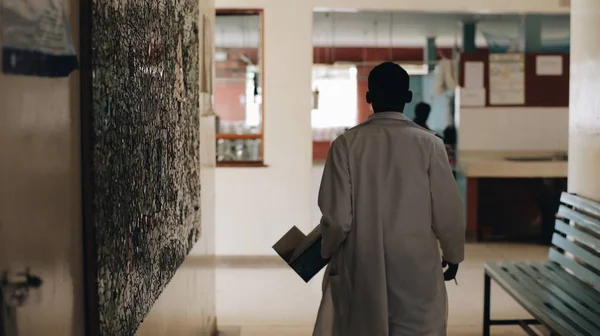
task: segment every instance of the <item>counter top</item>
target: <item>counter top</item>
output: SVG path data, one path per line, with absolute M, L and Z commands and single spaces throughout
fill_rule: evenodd
M 468 177 L 477 178 L 560 178 L 567 177 L 567 164 L 567 160 L 547 161 L 534 160 L 534 158 L 539 158 L 557 156 L 566 156 L 565 152 L 534 152 L 528 151 L 516 152 L 472 151 L 460 151 L 458 157 L 456 170 Z M 522 160 L 516 161 L 506 159 L 520 157 L 532 158 L 532 161 Z

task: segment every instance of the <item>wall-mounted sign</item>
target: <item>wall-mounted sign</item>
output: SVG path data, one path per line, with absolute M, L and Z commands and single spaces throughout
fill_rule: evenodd
M 484 88 L 484 68 L 485 70 L 484 62 L 479 62 L 467 61 L 464 65 L 464 88 L 474 88 L 478 89 L 480 88 Z
M 536 75 L 541 76 L 559 76 L 563 75 L 563 57 L 560 55 L 540 55 L 536 57 Z
M 202 74 L 200 80 L 200 91 L 205 93 L 214 94 L 213 83 L 213 62 L 215 53 L 214 44 L 213 24 L 206 15 L 202 15 L 202 43 L 201 66 L 200 70 Z
M 490 54 L 489 59 L 489 99 L 490 105 L 525 105 L 525 58 L 523 53 L 505 53 L 503 54 Z
M 65 77 L 78 67 L 78 64 L 73 43 L 68 24 L 63 0 L 42 0 L 38 1 L 24 0 L 3 0 L 0 22 L 2 49 L 2 71 L 9 74 L 49 77 Z
M 486 89 L 482 87 L 478 88 L 460 88 L 460 94 L 459 98 L 461 107 L 480 107 L 485 106 L 486 102 Z

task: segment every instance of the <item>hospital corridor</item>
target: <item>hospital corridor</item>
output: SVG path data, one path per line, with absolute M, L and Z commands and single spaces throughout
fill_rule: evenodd
M 229 260 L 217 261 L 217 282 L 216 291 L 217 315 L 224 335 L 259 336 L 300 336 L 311 335 L 321 295 L 321 277 L 316 278 L 306 285 L 289 268 L 286 264 L 275 258 L 250 258 L 240 257 Z M 458 286 L 453 282 L 447 283 L 449 302 L 448 336 L 470 336 L 481 335 L 483 314 L 483 262 L 500 260 L 525 260 L 532 261 L 546 259 L 547 249 L 543 247 L 513 244 L 469 244 L 466 248 L 466 261 L 462 264 L 457 278 Z M 515 319 L 528 317 L 528 313 L 498 287 L 493 287 L 493 314 L 495 318 L 506 319 Z M 523 331 L 517 326 L 501 326 L 494 330 L 493 335 L 505 336 L 524 335 Z
M 0 13 L 0 336 L 600 336 L 600 0 L 1 0 Z

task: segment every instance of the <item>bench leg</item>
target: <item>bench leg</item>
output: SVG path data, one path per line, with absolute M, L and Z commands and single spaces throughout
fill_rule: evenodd
M 483 329 L 483 336 L 490 336 L 490 306 L 491 284 L 491 280 L 489 275 L 486 272 L 484 275 L 484 296 Z

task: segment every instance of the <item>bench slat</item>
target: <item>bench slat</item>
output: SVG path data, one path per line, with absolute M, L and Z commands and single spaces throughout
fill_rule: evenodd
M 580 315 L 580 312 L 566 305 L 565 302 L 566 297 L 561 297 L 548 288 L 544 286 L 544 290 L 540 290 L 540 285 L 543 284 L 539 282 L 527 272 L 524 271 L 517 263 L 512 268 L 512 272 L 518 278 L 520 283 L 534 296 L 543 304 L 554 308 L 556 312 L 561 314 L 571 321 L 570 326 L 575 328 L 577 325 L 592 335 L 598 335 L 600 332 L 600 328 L 590 323 Z
M 558 216 L 572 221 L 583 227 L 592 231 L 599 235 L 600 235 L 600 225 L 599 221 L 589 216 L 580 213 L 563 205 L 561 205 L 558 212 Z
M 600 316 L 600 293 L 565 271 L 561 267 L 554 263 L 546 263 L 539 266 L 541 268 L 546 268 L 542 273 L 559 286 L 564 289 L 576 293 L 578 299 L 583 302 L 588 306 L 597 310 L 598 315 Z
M 580 231 L 569 225 L 565 223 L 561 220 L 556 220 L 555 225 L 555 230 L 560 232 L 568 236 L 573 237 L 578 241 L 596 250 L 600 250 L 600 240 L 582 231 Z
M 528 264 L 515 264 L 515 267 L 521 271 L 524 274 L 531 278 L 540 286 L 545 288 L 552 294 L 562 301 L 568 308 L 577 314 L 582 315 L 593 324 L 588 331 L 593 332 L 593 334 L 600 334 L 600 311 L 600 307 L 595 307 L 599 309 L 597 310 L 591 307 L 589 308 L 580 302 L 579 297 L 583 294 L 580 292 L 575 292 L 567 288 L 562 288 L 549 278 L 546 273 L 542 273 Z
M 586 335 L 586 333 L 580 330 L 574 330 L 565 328 L 571 324 L 554 310 L 545 305 L 541 301 L 531 294 L 531 290 L 518 290 L 523 287 L 513 276 L 515 275 L 508 273 L 511 270 L 507 268 L 507 264 L 485 263 L 485 272 L 493 279 L 513 298 L 524 308 L 541 322 L 552 330 L 563 335 L 574 335 L 572 336 Z
M 581 265 L 572 260 L 573 259 L 568 258 L 557 250 L 552 247 L 549 252 L 549 258 L 554 261 L 560 264 L 574 272 L 578 276 L 595 287 L 597 288 L 600 287 L 600 279 L 597 275 Z
M 550 260 L 545 262 L 519 262 L 485 263 L 485 273 L 490 277 L 524 308 L 554 333 L 567 336 L 574 335 L 588 335 L 600 336 L 600 203 L 567 193 L 563 193 L 555 224 L 555 232 L 552 238 L 553 245 L 548 254 Z
M 591 253 L 587 251 L 583 248 L 569 241 L 560 235 L 555 233 L 552 240 L 553 245 L 562 249 L 568 252 L 584 263 L 592 267 L 596 270 L 600 271 L 600 258 Z M 597 280 L 600 285 L 600 276 L 596 276 L 599 278 Z
M 567 204 L 591 214 L 596 217 L 600 218 L 600 204 L 594 201 L 589 200 L 566 192 L 561 193 L 561 202 Z

